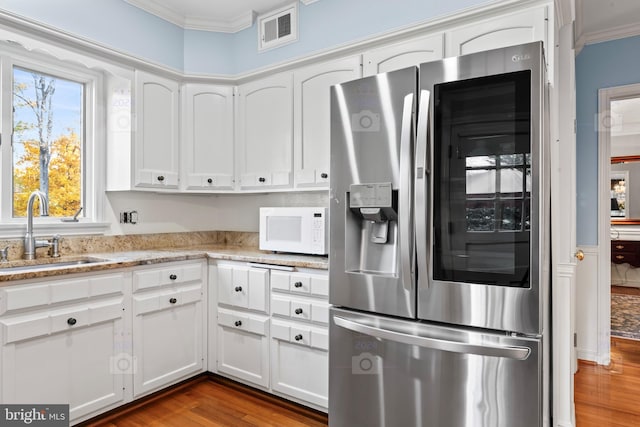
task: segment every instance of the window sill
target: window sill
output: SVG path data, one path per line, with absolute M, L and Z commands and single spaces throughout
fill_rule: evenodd
M 51 236 L 57 234 L 62 236 L 79 235 L 104 235 L 106 231 L 110 229 L 110 223 L 98 222 L 70 222 L 66 223 L 61 221 L 55 222 L 48 221 L 44 222 L 34 221 L 34 226 L 33 231 L 35 236 Z M 6 239 L 17 238 L 23 238 L 26 233 L 26 219 L 20 222 L 4 223 L 0 224 L 0 238 Z

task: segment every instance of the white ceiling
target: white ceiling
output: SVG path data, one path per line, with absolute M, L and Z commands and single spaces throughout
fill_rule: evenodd
M 225 32 L 236 32 L 251 26 L 256 15 L 258 15 L 275 10 L 296 0 L 124 0 L 127 2 L 159 17 L 187 29 L 192 29 Z M 305 4 L 308 4 L 318 0 L 299 0 Z

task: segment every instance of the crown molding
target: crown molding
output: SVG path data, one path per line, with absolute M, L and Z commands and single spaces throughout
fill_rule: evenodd
M 229 33 L 234 33 L 251 27 L 255 21 L 257 14 L 255 11 L 252 10 L 235 18 L 227 22 L 223 21 L 213 21 L 208 19 L 188 16 L 184 19 L 184 24 L 181 26 L 185 29 L 207 31 Z
M 255 21 L 256 12 L 251 10 L 227 21 L 217 20 L 190 15 L 184 16 L 174 10 L 158 4 L 152 0 L 123 0 L 126 2 L 138 8 L 185 29 L 229 33 L 234 33 L 243 30 L 252 26 Z M 312 2 L 318 0 L 311 0 Z
M 137 8 L 141 9 L 162 19 L 184 28 L 185 24 L 185 17 L 182 15 L 171 9 L 158 4 L 152 0 L 123 0 L 127 3 Z
M 579 33 L 576 42 L 576 52 L 578 52 L 586 45 L 593 44 L 630 37 L 636 36 L 640 35 L 640 24 L 635 24 L 621 26 L 602 31 L 586 33 Z

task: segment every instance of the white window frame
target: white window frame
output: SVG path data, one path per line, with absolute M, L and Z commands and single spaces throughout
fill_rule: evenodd
M 12 204 L 13 190 L 12 186 L 13 160 L 11 137 L 13 130 L 13 68 L 18 67 L 78 82 L 84 84 L 83 147 L 82 185 L 83 201 L 83 210 L 77 222 L 63 222 L 61 217 L 34 217 L 34 233 L 39 236 L 58 234 L 63 235 L 104 234 L 110 225 L 104 222 L 105 146 L 104 78 L 101 73 L 69 62 L 64 62 L 40 53 L 29 52 L 0 43 L 0 83 L 1 87 L 0 106 L 0 131 L 2 136 L 0 148 L 0 238 L 12 238 L 23 237 L 26 232 L 26 218 L 12 218 Z

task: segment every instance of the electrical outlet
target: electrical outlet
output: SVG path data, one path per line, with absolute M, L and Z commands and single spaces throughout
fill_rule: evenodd
M 134 210 L 132 211 L 126 211 L 120 212 L 120 223 L 129 224 L 136 224 L 138 221 L 138 212 Z

